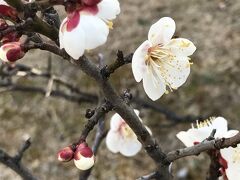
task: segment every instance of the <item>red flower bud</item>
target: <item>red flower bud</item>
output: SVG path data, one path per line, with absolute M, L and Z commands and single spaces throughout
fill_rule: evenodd
M 17 11 L 13 8 L 9 6 L 5 5 L 0 5 L 0 15 L 3 16 L 8 17 L 14 20 L 17 20 L 18 18 Z
M 76 150 L 74 154 L 74 162 L 77 168 L 81 170 L 86 170 L 91 168 L 94 164 L 95 160 L 94 155 L 91 149 L 91 148 L 88 147 L 87 143 L 84 142 L 84 143 L 79 144 L 79 145 Z
M 67 162 L 72 160 L 73 159 L 74 153 L 71 147 L 66 147 L 64 148 L 58 152 L 58 160 L 62 162 Z
M 11 62 L 11 63 L 16 61 L 22 58 L 25 54 L 25 53 L 22 48 L 20 43 L 18 42 L 9 42 L 11 43 L 7 43 L 1 46 L 0 51 L 0 59 L 3 61 L 7 62 Z

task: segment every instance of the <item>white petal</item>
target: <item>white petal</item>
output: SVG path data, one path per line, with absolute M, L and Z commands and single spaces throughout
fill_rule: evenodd
M 219 117 L 215 118 L 212 122 L 212 129 L 216 129 L 216 132 L 215 137 L 218 138 L 222 138 L 224 134 L 226 134 L 228 130 L 228 127 L 227 120 L 222 117 Z
M 112 117 L 110 121 L 110 126 L 111 130 L 118 130 L 121 124 L 124 122 L 121 116 L 117 113 L 115 113 Z
M 110 130 L 107 135 L 106 138 L 106 143 L 107 147 L 111 152 L 115 153 L 119 152 L 119 151 L 121 147 L 122 139 L 119 133 L 113 130 Z
M 150 98 L 154 101 L 158 99 L 164 94 L 166 90 L 166 86 L 163 79 L 162 80 L 161 76 L 157 75 L 158 72 L 154 72 L 149 70 L 149 72 L 144 73 L 143 80 L 143 86 L 145 91 L 149 98 Z
M 237 180 L 240 176 L 240 163 L 238 163 L 238 164 L 233 166 L 229 166 L 226 170 L 226 173 L 228 180 L 236 180 L 237 177 Z
M 94 164 L 94 156 L 90 157 L 92 158 L 87 158 L 83 156 L 80 156 L 82 157 L 78 160 L 75 160 L 74 158 L 74 163 L 77 168 L 81 170 L 86 170 L 91 168 Z
M 240 146 L 239 144 L 236 148 L 228 147 L 230 148 L 221 149 L 220 151 L 222 156 L 227 162 L 228 168 L 226 170 L 226 174 L 229 180 L 234 180 L 237 178 L 235 177 L 240 177 Z
M 3 50 L 4 46 L 3 44 L 0 49 L 0 59 L 5 62 L 9 62 L 6 55 L 6 50 Z
M 5 5 L 9 6 L 4 0 L 0 0 L 0 5 Z
M 178 39 L 173 39 L 167 44 L 164 46 L 170 49 L 174 55 L 179 56 L 189 56 L 193 54 L 195 52 L 196 48 L 194 44 L 190 41 L 188 39 L 180 38 L 176 38 Z
M 138 138 L 126 138 L 123 142 L 120 147 L 120 153 L 123 155 L 128 157 L 136 155 L 141 149 L 142 145 L 141 144 L 137 139 Z
M 99 13 L 98 11 L 97 16 L 105 20 L 111 20 L 116 18 L 116 14 L 117 16 L 120 12 L 120 6 L 118 0 L 103 0 L 97 5 L 98 7 Z
M 169 17 L 164 17 L 159 20 L 159 21 L 152 25 L 149 31 L 148 36 L 148 40 L 154 45 L 162 44 L 164 45 L 169 42 L 174 34 L 176 27 L 175 23 L 173 19 Z
M 145 58 L 148 52 L 148 50 L 151 46 L 151 43 L 149 41 L 145 41 L 140 45 L 134 53 L 132 60 L 132 69 L 134 77 L 137 82 L 140 82 L 142 80 L 143 76 L 143 75 L 146 71 Z
M 78 59 L 83 55 L 86 45 L 86 37 L 85 32 L 81 26 L 79 22 L 78 26 L 71 31 L 70 32 L 66 31 L 66 27 L 62 27 L 62 29 L 61 29 L 63 34 L 61 35 L 61 39 L 59 36 L 59 38 L 61 41 L 62 46 L 71 57 L 77 60 Z
M 79 25 L 81 28 L 85 33 L 85 49 L 93 49 L 97 47 L 106 43 L 109 32 L 109 29 L 105 22 L 99 18 L 95 16 L 91 15 L 87 15 L 81 14 L 80 18 L 80 22 Z
M 189 147 L 194 145 L 195 143 L 199 143 L 203 141 L 204 140 L 209 137 L 212 131 L 213 130 L 209 127 L 202 127 L 204 128 L 196 129 L 190 129 L 187 131 L 182 131 L 180 132 L 176 135 L 178 139 L 182 141 L 185 145 L 185 146 Z
M 189 57 L 175 57 L 172 59 L 166 60 L 166 61 L 162 63 L 162 69 L 161 73 L 163 77 L 167 82 L 173 89 L 176 89 L 186 82 L 187 79 L 190 73 L 190 64 L 188 58 Z
M 222 137 L 226 138 L 230 138 L 238 134 L 240 132 L 237 130 L 229 130 L 229 131 L 222 135 Z

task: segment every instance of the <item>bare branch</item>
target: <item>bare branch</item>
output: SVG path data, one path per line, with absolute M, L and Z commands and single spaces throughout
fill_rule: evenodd
M 194 145 L 194 146 L 176 150 L 168 153 L 167 156 L 166 160 L 165 158 L 165 163 L 169 163 L 181 158 L 188 156 L 198 155 L 203 152 L 205 152 L 211 150 L 217 150 L 229 147 L 236 147 L 240 142 L 240 133 L 239 133 L 233 137 L 229 138 L 224 138 L 213 140 L 207 141 L 207 140 L 200 143 L 201 144 Z
M 37 180 L 37 179 L 21 162 L 21 161 L 23 154 L 30 146 L 30 142 L 28 139 L 23 145 L 22 147 L 16 156 L 13 157 L 11 156 L 1 149 L 0 150 L 0 162 L 2 163 L 13 170 L 14 171 L 25 180 Z

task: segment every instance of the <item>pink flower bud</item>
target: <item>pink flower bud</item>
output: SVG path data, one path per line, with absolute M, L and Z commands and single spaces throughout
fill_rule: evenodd
M 91 149 L 91 148 L 88 147 L 87 143 L 84 142 L 84 143 L 79 144 L 79 145 L 76 150 L 74 156 L 74 162 L 77 168 L 81 170 L 86 170 L 91 168 L 94 164 L 95 160 L 94 155 Z
M 20 42 L 9 42 L 11 43 L 7 43 L 1 46 L 0 51 L 0 59 L 5 62 L 10 62 L 12 63 L 22 58 L 25 54 L 25 53 L 22 48 Z
M 67 162 L 72 160 L 73 159 L 74 153 L 71 147 L 66 147 L 64 148 L 58 152 L 58 160 L 62 162 Z

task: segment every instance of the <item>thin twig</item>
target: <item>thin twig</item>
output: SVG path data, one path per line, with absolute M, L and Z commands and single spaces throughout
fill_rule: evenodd
M 30 146 L 30 142 L 28 139 L 23 145 L 18 154 L 13 157 L 11 156 L 7 153 L 1 149 L 0 150 L 0 162 L 2 163 L 13 170 L 14 171 L 25 180 L 37 180 L 37 179 L 21 162 L 21 160 L 24 153 Z

